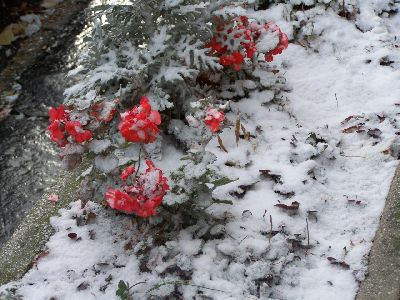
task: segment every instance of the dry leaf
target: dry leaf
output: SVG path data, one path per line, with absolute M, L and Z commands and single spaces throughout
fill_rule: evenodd
M 21 35 L 23 35 L 25 31 L 25 27 L 21 24 L 17 23 L 13 23 L 4 28 L 4 29 L 0 34 L 0 46 L 9 45 L 14 41 Z
M 241 124 L 241 127 L 243 134 L 245 140 L 249 141 L 251 136 L 250 133 L 251 132 L 249 132 L 245 129 L 244 125 Z
M 342 130 L 343 133 L 350 133 L 357 132 L 361 132 L 363 129 L 364 128 L 362 124 L 357 125 L 351 126 Z
M 238 147 L 238 143 L 240 138 L 240 129 L 241 125 L 240 120 L 240 116 L 238 112 L 237 116 L 235 128 L 236 143 Z
M 228 153 L 228 152 L 224 145 L 223 145 L 221 137 L 218 135 L 217 137 L 218 143 L 221 149 L 227 153 Z
M 346 263 L 346 262 L 335 259 L 337 258 L 331 257 L 327 257 L 327 258 L 331 264 L 340 266 L 341 267 L 345 269 L 349 269 L 350 268 L 349 264 Z
M 273 206 L 277 207 L 287 210 L 293 210 L 297 211 L 299 207 L 300 203 L 296 201 L 295 201 L 291 203 L 291 205 L 282 204 L 282 203 L 276 204 Z

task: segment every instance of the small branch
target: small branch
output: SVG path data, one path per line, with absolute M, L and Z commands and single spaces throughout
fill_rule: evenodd
M 269 243 L 272 237 L 273 224 L 272 219 L 272 215 L 270 215 L 270 228 L 269 239 Z
M 308 218 L 306 218 L 306 222 L 307 236 L 307 245 L 306 256 L 308 251 L 308 250 L 310 247 L 310 240 L 309 229 Z
M 224 152 L 228 153 L 227 149 L 225 147 L 222 142 L 222 140 L 220 136 L 221 135 L 217 135 L 217 138 L 219 146 Z
M 139 171 L 141 162 L 141 158 L 142 144 L 140 146 L 138 157 L 138 164 L 136 172 L 134 177 L 136 180 L 137 175 Z
M 241 242 L 245 240 L 248 236 L 246 235 L 242 240 L 240 240 L 239 244 L 240 246 Z
M 143 284 L 147 282 L 145 281 L 141 281 L 143 282 L 138 282 L 134 284 L 131 286 L 129 286 L 128 290 L 129 290 L 134 287 L 140 284 Z

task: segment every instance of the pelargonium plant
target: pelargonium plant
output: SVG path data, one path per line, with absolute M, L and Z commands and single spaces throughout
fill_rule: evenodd
M 108 207 L 124 213 L 146 218 L 159 214 L 164 199 L 169 197 L 168 203 L 175 203 L 168 195 L 178 196 L 182 199 L 194 199 L 198 193 L 194 190 L 207 180 L 217 180 L 216 170 L 210 167 L 214 159 L 211 154 L 205 153 L 204 149 L 210 138 L 217 135 L 220 146 L 224 149 L 219 133 L 230 124 L 223 111 L 230 109 L 226 101 L 218 98 L 218 88 L 205 92 L 200 77 L 213 77 L 212 85 L 219 85 L 218 79 L 229 73 L 225 67 L 230 67 L 239 73 L 249 63 L 254 63 L 261 58 L 268 62 L 288 47 L 288 37 L 274 23 L 253 21 L 244 15 L 225 14 L 222 1 L 197 6 L 178 4 L 167 1 L 161 7 L 155 1 L 145 2 L 140 1 L 140 5 L 153 5 L 154 15 L 143 30 L 143 35 L 129 39 L 129 28 L 120 28 L 121 35 L 112 35 L 105 39 L 102 26 L 95 26 L 93 37 L 104 39 L 91 43 L 85 62 L 96 61 L 91 71 L 84 63 L 78 72 L 85 70 L 82 80 L 66 92 L 67 98 L 65 105 L 50 109 L 50 137 L 62 150 L 60 154 L 64 160 L 74 160 L 66 165 L 74 167 L 80 162 L 82 154 L 94 161 L 94 171 L 90 168 L 81 174 L 85 179 L 81 185 L 80 195 L 102 199 Z M 173 135 L 176 140 L 184 139 L 183 132 L 193 130 L 187 136 L 190 142 L 184 144 L 194 165 L 204 166 L 201 180 L 188 172 L 182 172 L 185 168 L 190 169 L 191 165 L 181 165 L 176 172 L 171 172 L 172 180 L 167 179 L 167 174 L 154 165 L 155 158 L 148 150 L 161 146 L 162 140 L 161 133 Z M 115 14 L 104 27 L 109 29 L 113 21 L 125 17 L 126 10 L 108 10 L 108 14 Z M 190 15 L 195 26 L 182 27 L 182 15 Z M 192 106 L 199 98 L 210 99 L 199 106 Z M 212 35 L 205 36 L 204 26 L 215 31 Z M 136 160 L 123 154 L 135 152 L 139 154 Z M 139 170 L 142 158 L 148 167 L 144 170 Z M 132 18 L 132 24 L 142 23 L 140 18 Z M 108 66 L 103 68 L 98 67 L 98 59 Z M 117 26 L 129 26 L 130 22 L 120 22 Z M 114 89 L 115 82 L 119 83 L 118 91 Z M 97 58 L 91 61 L 91 53 Z M 172 127 L 181 129 L 173 131 Z

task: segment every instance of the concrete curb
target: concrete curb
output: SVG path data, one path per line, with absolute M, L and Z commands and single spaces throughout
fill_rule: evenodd
M 0 286 L 14 280 L 21 278 L 30 268 L 35 257 L 41 251 L 53 232 L 53 228 L 50 224 L 50 217 L 58 214 L 59 209 L 67 207 L 69 203 L 76 200 L 76 192 L 79 187 L 81 181 L 77 178 L 88 166 L 88 162 L 83 162 L 79 168 L 72 173 L 62 172 L 56 183 L 52 188 L 50 192 L 59 195 L 59 201 L 55 204 L 48 201 L 48 194 L 43 195 L 27 214 L 10 239 L 0 250 Z
M 368 272 L 366 279 L 361 284 L 355 300 L 400 300 L 400 165 L 396 171 L 387 197 L 385 206 L 369 257 Z

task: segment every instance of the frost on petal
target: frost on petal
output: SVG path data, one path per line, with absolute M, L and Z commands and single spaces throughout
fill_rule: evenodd
M 155 141 L 159 133 L 159 130 L 157 126 L 161 123 L 161 119 L 160 115 L 157 110 L 152 110 L 147 97 L 142 97 L 141 101 L 139 106 L 135 106 L 129 111 L 121 114 L 121 120 L 118 126 L 119 131 L 126 141 L 133 142 L 143 143 L 147 144 Z
M 225 117 L 223 112 L 218 110 L 214 108 L 211 108 L 206 111 L 206 116 L 204 120 L 204 122 L 210 129 L 213 133 L 217 132 L 220 130 L 220 126 L 223 121 L 224 121 Z

